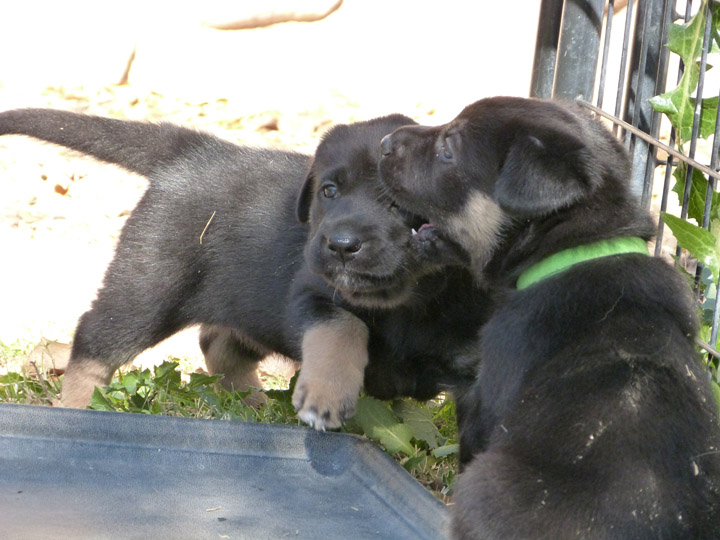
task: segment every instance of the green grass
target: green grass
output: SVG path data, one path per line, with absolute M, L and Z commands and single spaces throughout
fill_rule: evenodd
M 11 344 L 0 343 L 0 402 L 19 403 L 34 405 L 50 405 L 52 401 L 58 397 L 60 392 L 60 384 L 57 378 L 46 376 L 33 365 L 28 368 L 32 371 L 28 373 L 23 370 L 23 362 L 34 346 L 18 342 Z
M 229 392 L 219 384 L 220 376 L 192 373 L 184 380 L 177 361 L 167 361 L 155 368 L 120 372 L 108 387 L 95 390 L 89 408 L 97 410 L 275 424 L 300 425 L 290 398 L 297 374 L 286 389 L 263 390 L 268 400 L 266 404 L 255 408 L 244 403 L 250 392 Z M 457 431 L 453 401 L 443 399 L 422 403 L 411 400 L 399 400 L 389 403 L 361 395 L 355 415 L 340 431 L 366 436 L 384 449 L 422 484 L 442 501 L 447 502 L 457 471 Z M 49 405 L 60 394 L 62 378 L 44 375 L 35 370 L 26 373 L 21 370 L 0 375 L 0 402 L 40 405 Z M 17 364 L 17 360 L 27 355 L 27 348 L 18 345 L 8 346 L 0 343 L 0 367 Z M 283 386 L 282 381 L 271 381 L 271 387 Z

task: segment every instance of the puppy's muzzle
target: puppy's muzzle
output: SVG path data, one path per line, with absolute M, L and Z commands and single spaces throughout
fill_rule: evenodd
M 385 136 L 381 141 L 380 146 L 382 157 L 387 157 L 402 150 L 403 147 L 411 143 L 413 139 L 417 139 L 434 130 L 434 127 L 422 126 L 404 126 L 397 129 L 392 133 Z

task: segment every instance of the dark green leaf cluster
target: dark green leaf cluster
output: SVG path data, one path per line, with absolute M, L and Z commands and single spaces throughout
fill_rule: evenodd
M 364 396 L 359 399 L 355 415 L 346 426 L 348 430 L 368 437 L 379 444 L 392 455 L 412 474 L 443 499 L 448 495 L 454 482 L 457 466 L 458 450 L 454 403 L 448 400 L 441 403 L 420 403 L 410 400 L 397 400 L 389 404 L 368 396 Z
M 693 97 L 697 90 L 700 74 L 708 7 L 711 15 L 711 25 L 709 53 L 720 53 L 720 3 L 703 0 L 696 15 L 684 24 L 674 24 L 670 27 L 666 46 L 682 59 L 684 70 L 677 87 L 670 91 L 649 100 L 655 110 L 665 114 L 673 126 L 680 152 L 692 137 L 696 106 L 700 100 L 700 111 L 698 131 L 699 138 L 704 139 L 713 135 L 718 111 L 718 97 L 706 98 L 699 96 Z M 689 195 L 687 217 L 697 223 L 693 223 L 664 212 L 662 218 L 677 240 L 678 246 L 688 251 L 704 268 L 700 284 L 703 289 L 706 304 L 713 304 L 717 293 L 716 285 L 720 271 L 720 194 L 710 187 L 708 179 L 701 171 L 694 169 L 689 176 L 687 164 L 681 162 L 673 173 L 675 180 L 674 191 L 682 202 L 687 191 Z M 720 407 L 720 374 L 717 358 L 708 363 L 713 375 L 713 389 Z M 712 309 L 704 309 L 702 339 L 709 340 Z M 707 201 L 708 191 L 712 200 Z M 706 217 L 706 207 L 710 211 Z M 709 63 L 706 69 L 713 68 Z M 686 182 L 690 183 L 686 191 Z
M 683 75 L 677 87 L 671 91 L 654 97 L 650 101 L 655 110 L 666 114 L 676 131 L 679 146 L 690 140 L 697 99 L 691 96 L 697 87 L 701 68 L 699 60 L 702 53 L 706 21 L 707 4 L 708 0 L 704 0 L 697 14 L 685 24 L 674 24 L 670 27 L 666 46 L 674 53 L 680 56 L 684 65 Z M 718 96 L 701 100 L 701 119 L 699 132 L 701 139 L 713 135 L 718 105 Z M 720 22 L 720 4 L 712 3 L 712 22 L 711 41 L 709 52 L 720 52 L 720 36 L 718 29 Z
M 203 418 L 215 418 L 268 423 L 296 423 L 294 410 L 291 403 L 284 399 L 284 393 L 268 392 L 277 398 L 268 400 L 273 406 L 255 408 L 247 404 L 245 400 L 250 394 L 250 390 L 242 392 L 231 392 L 223 388 L 218 382 L 221 377 L 197 373 L 190 374 L 188 383 L 183 381 L 177 362 L 166 361 L 153 369 L 135 370 L 121 374 L 108 386 L 102 389 L 96 389 L 91 400 L 90 408 L 96 410 L 115 411 Z

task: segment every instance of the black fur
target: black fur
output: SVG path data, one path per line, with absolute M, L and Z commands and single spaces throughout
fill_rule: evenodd
M 621 145 L 602 126 L 574 104 L 514 98 L 490 98 L 468 106 L 453 122 L 436 128 L 403 127 L 382 141 L 381 175 L 399 204 L 430 217 L 442 234 L 451 235 L 469 251 L 489 248 L 456 223 L 473 217 L 491 239 L 488 265 L 472 269 L 499 293 L 495 311 L 483 329 L 477 351 L 482 358 L 476 384 L 458 402 L 463 468 L 455 493 L 453 532 L 456 538 L 712 539 L 720 537 L 720 439 L 717 410 L 705 369 L 695 350 L 697 305 L 683 276 L 664 261 L 639 254 L 616 255 L 584 262 L 522 290 L 514 290 L 515 279 L 530 265 L 560 250 L 609 238 L 636 236 L 648 239 L 653 231 L 649 216 L 628 193 L 629 161 Z M 499 212 L 500 218 L 484 222 L 482 216 Z M 447 191 L 462 185 L 462 196 Z
M 254 363 L 271 351 L 299 360 L 304 330 L 350 311 L 368 326 L 370 361 L 364 382 L 369 393 L 384 399 L 403 395 L 426 399 L 473 376 L 473 369 L 455 362 L 455 353 L 471 342 L 486 313 L 486 297 L 462 268 L 440 268 L 439 264 L 454 261 L 459 252 L 430 233 L 413 236 L 410 229 L 419 219 L 394 208 L 377 181 L 378 144 L 383 135 L 413 121 L 399 114 L 349 126 L 336 126 L 325 136 L 313 158 L 292 152 L 238 146 L 204 133 L 170 125 L 113 120 L 58 111 L 25 109 L 0 113 L 0 134 L 23 134 L 71 148 L 147 176 L 151 184 L 124 227 L 115 254 L 92 308 L 81 317 L 75 335 L 68 375 L 76 365 L 81 372 L 102 371 L 101 380 L 145 350 L 187 326 L 201 323 L 201 347 L 227 358 L 215 359 L 209 369 L 247 370 L 237 363 Z M 363 248 L 344 259 L 329 248 L 328 238 L 338 234 L 354 236 Z M 341 196 L 324 198 L 321 183 L 332 179 L 338 183 Z

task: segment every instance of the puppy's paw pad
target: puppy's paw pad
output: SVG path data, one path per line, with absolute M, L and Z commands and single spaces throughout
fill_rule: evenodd
M 341 427 L 344 421 L 354 413 L 356 401 L 361 388 L 350 390 L 346 388 L 338 389 L 324 383 L 299 380 L 293 395 L 293 404 L 298 412 L 298 417 L 304 422 L 318 430 L 333 429 Z
M 341 427 L 344 419 L 333 415 L 329 409 L 320 414 L 312 407 L 308 409 L 302 409 L 298 412 L 298 416 L 303 422 L 316 429 L 324 432 L 327 429 L 335 429 Z

